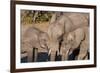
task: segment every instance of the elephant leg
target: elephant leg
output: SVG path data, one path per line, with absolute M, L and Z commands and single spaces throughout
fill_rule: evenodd
M 65 60 L 68 60 L 69 54 L 67 52 L 65 55 Z
M 84 41 L 80 46 L 80 52 L 79 50 L 78 60 L 82 60 L 86 58 L 84 57 L 86 57 L 88 53 L 87 45 Z
M 34 48 L 34 62 L 38 61 L 37 60 L 38 54 L 38 49 L 36 48 Z
M 86 55 L 86 58 L 85 56 L 84 60 L 88 60 L 88 55 Z
M 78 60 L 84 60 L 86 57 L 87 52 L 85 51 L 83 52 L 82 50 L 78 56 Z
M 88 51 L 88 50 L 84 48 L 80 48 L 79 54 L 77 59 L 80 60 L 84 60 L 87 55 Z
M 67 52 L 65 49 L 62 53 L 62 61 L 68 60 L 69 53 L 68 49 Z
M 63 54 L 62 57 L 62 61 L 68 60 L 68 54 Z
M 29 48 L 27 51 L 28 55 L 27 60 L 28 62 L 32 62 L 33 60 L 33 48 Z
M 55 51 L 51 51 L 50 57 L 50 61 L 55 61 L 56 53 Z
M 65 59 L 65 54 L 62 54 L 62 61 L 66 60 Z
M 78 58 L 79 59 L 83 59 L 87 60 L 88 59 L 88 55 L 89 45 L 89 28 L 87 27 L 84 28 L 85 34 L 85 40 L 81 42 L 80 47 L 80 52 Z
M 65 57 L 64 58 L 65 53 L 64 55 L 63 49 L 60 50 L 61 60 L 64 61 Z

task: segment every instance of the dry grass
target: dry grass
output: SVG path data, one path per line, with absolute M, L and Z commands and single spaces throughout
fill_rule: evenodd
M 48 28 L 49 24 L 49 22 L 45 22 L 41 23 L 33 24 L 23 25 L 22 23 L 21 28 L 21 33 L 23 34 L 28 28 L 33 26 L 33 27 L 37 28 L 42 31 L 46 32 Z

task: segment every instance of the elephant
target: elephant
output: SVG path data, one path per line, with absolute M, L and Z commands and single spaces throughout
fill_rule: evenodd
M 63 16 L 63 21 L 65 18 L 65 29 L 64 27 L 65 31 L 66 35 L 67 34 L 72 31 L 78 28 L 86 26 L 89 26 L 89 14 L 87 13 L 80 13 L 76 12 L 78 13 L 73 12 L 75 13 L 71 12 L 69 13 L 64 13 Z
M 85 39 L 81 42 L 80 49 L 80 51 L 77 59 L 79 60 L 83 60 L 83 59 L 87 60 L 88 58 L 89 46 L 89 27 L 85 27 L 83 28 L 84 30 Z
M 81 27 L 83 28 L 79 28 L 73 31 L 66 35 L 66 33 L 63 37 L 63 39 L 60 50 L 60 54 L 62 55 L 62 60 L 68 60 L 68 56 L 76 49 L 79 47 L 80 47 L 79 55 L 78 55 L 77 59 L 79 60 L 83 60 L 85 57 L 87 60 L 87 55 L 89 47 L 89 27 Z
M 48 46 L 50 58 L 50 61 L 55 61 L 56 52 L 58 55 L 59 53 L 59 46 L 60 38 L 64 32 L 64 30 L 62 26 L 64 24 L 60 24 L 57 22 L 58 23 L 54 22 L 56 23 L 50 24 L 50 25 L 47 32 L 49 37 L 48 42 Z
M 50 61 L 54 61 L 55 59 L 56 52 L 59 56 L 59 46 L 60 48 L 59 43 L 61 42 L 62 38 L 61 38 L 66 32 L 66 35 L 70 32 L 76 29 L 84 26 L 88 26 L 88 22 L 89 22 L 87 18 L 85 16 L 89 15 L 87 14 L 88 15 L 84 15 L 84 13 L 69 13 L 71 14 L 66 13 L 66 15 L 64 14 L 63 13 L 60 17 L 59 15 L 59 19 L 58 17 L 56 21 L 54 20 L 55 21 L 50 24 L 49 25 L 47 32 L 47 33 L 49 37 L 48 41 L 49 55 L 51 55 L 50 59 L 52 60 Z
M 27 54 L 28 58 L 28 62 L 32 62 L 33 60 L 33 49 L 35 49 L 35 57 L 34 61 L 36 61 L 37 57 L 37 54 L 38 50 L 45 50 L 45 52 L 48 52 L 47 41 L 48 37 L 47 33 L 43 32 L 36 28 L 32 26 L 33 27 L 29 27 L 22 36 L 21 41 L 21 52 L 25 52 L 26 51 L 28 55 Z

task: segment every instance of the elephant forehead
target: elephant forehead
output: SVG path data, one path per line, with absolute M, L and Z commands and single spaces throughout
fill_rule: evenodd
M 50 41 L 48 46 L 51 48 L 58 48 L 59 45 L 58 42 L 51 41 L 51 43 Z
M 57 38 L 63 34 L 64 28 L 63 29 L 64 25 L 57 22 L 58 23 L 52 24 L 50 25 L 48 29 L 48 33 L 49 37 L 57 39 L 55 38 Z
M 70 49 L 71 48 L 71 44 L 67 44 L 66 47 L 66 49 Z
M 51 42 L 50 45 L 51 46 L 57 46 L 59 44 L 55 42 Z

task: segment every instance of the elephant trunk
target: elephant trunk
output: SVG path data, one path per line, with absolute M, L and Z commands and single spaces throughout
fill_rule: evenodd
M 66 50 L 62 52 L 62 59 L 61 57 L 62 61 L 68 60 L 68 58 L 70 50 Z
M 27 58 L 28 62 L 32 62 L 33 60 L 33 49 L 28 48 L 30 49 L 28 51 L 27 49 L 28 57 Z
M 50 55 L 50 61 L 55 61 L 56 53 L 56 51 L 52 51 Z

